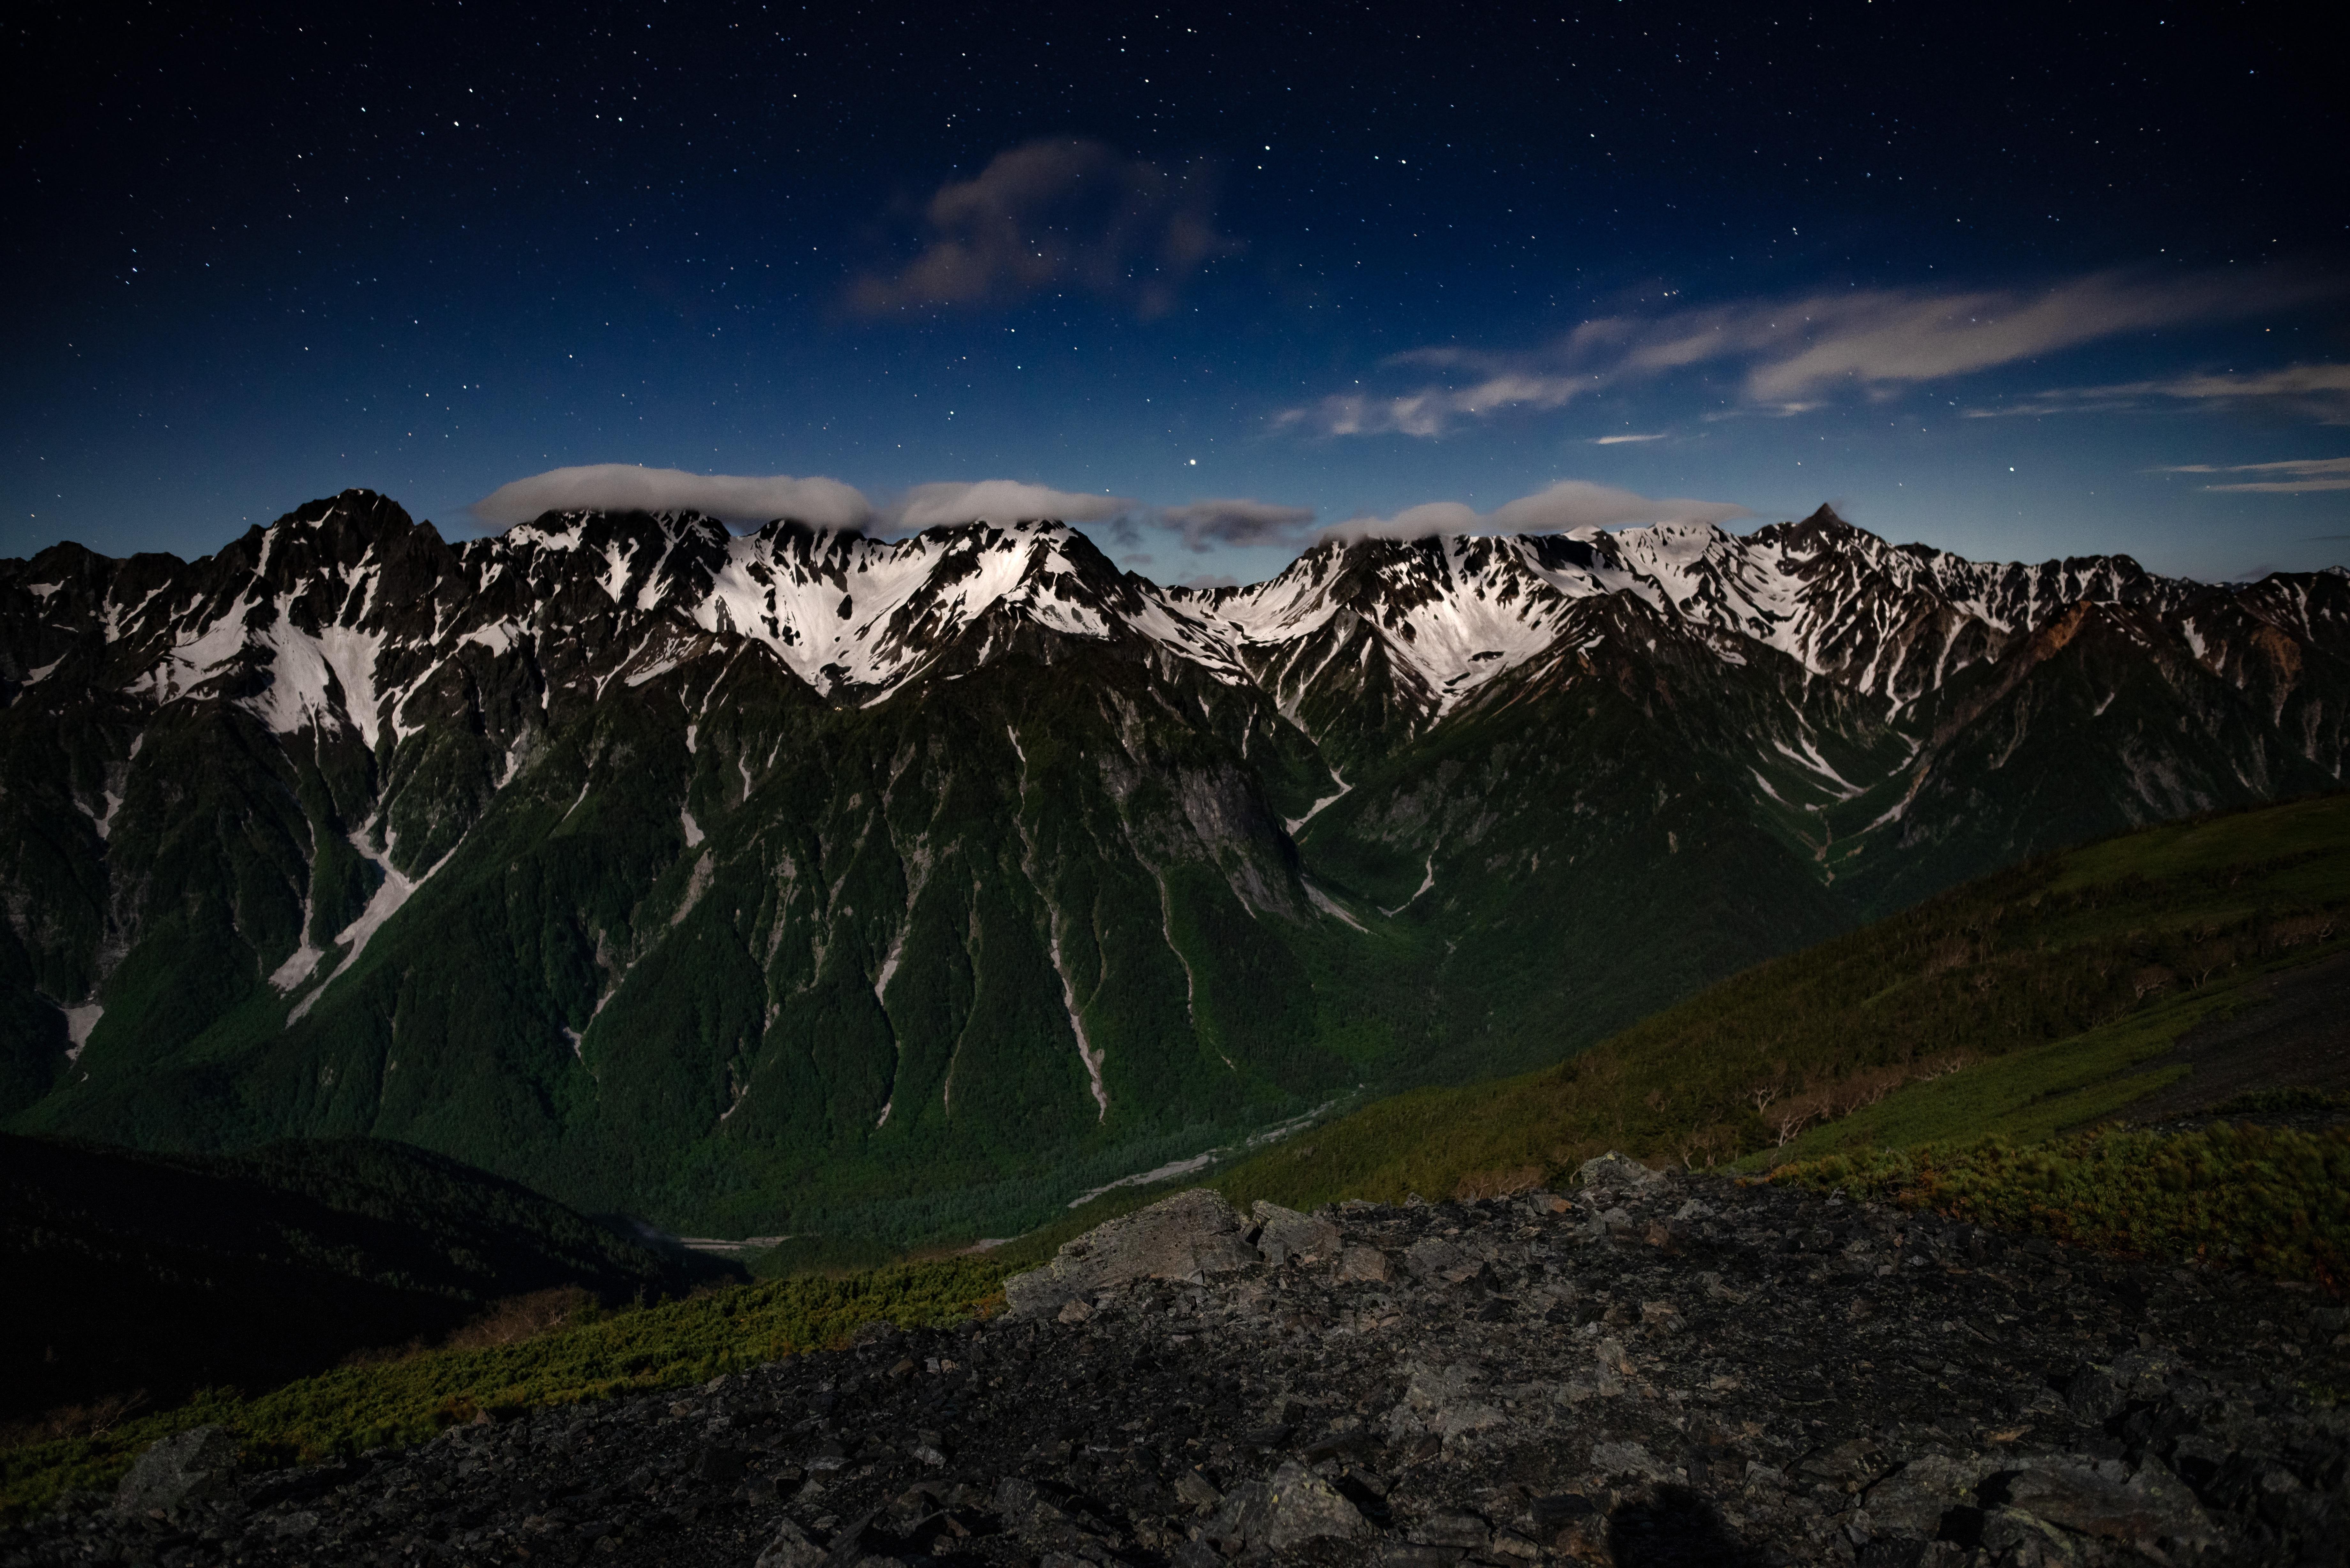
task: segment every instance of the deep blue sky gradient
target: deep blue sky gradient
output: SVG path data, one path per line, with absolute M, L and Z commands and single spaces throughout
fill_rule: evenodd
M 201 553 L 314 495 L 365 484 L 464 535 L 471 502 L 540 469 L 594 462 L 839 477 L 880 499 L 922 481 L 1007 477 L 1168 505 L 1236 495 L 1312 508 L 1325 523 L 1445 499 L 1490 508 L 1566 477 L 1798 516 L 1825 499 L 1884 534 L 2002 558 L 2123 549 L 2158 569 L 2214 578 L 2350 559 L 2350 204 L 2338 167 L 2350 135 L 2322 40 L 2270 7 L 1835 2 L 1808 6 L 1195 7 L 502 6 L 439 2 L 387 8 L 34 8 L 5 22 L 8 230 L 0 238 L 0 556 L 72 537 L 103 551 Z M 2005 313 L 2110 296 L 2153 302 L 2130 323 L 1947 371 L 1847 376 L 1775 400 L 1756 389 L 1776 349 L 1634 367 L 1619 347 L 1545 352 L 1581 323 L 1607 317 L 1643 342 L 1690 311 L 1751 324 L 1802 300 L 1991 301 Z M 1001 269 L 980 298 L 879 302 L 941 236 L 925 204 L 1015 148 L 1075 139 L 1164 195 L 1119 239 L 1087 197 L 1013 213 L 1109 266 L 1024 286 Z M 1449 415 L 1433 432 L 1331 433 L 1330 398 L 1388 399 L 1476 382 L 1496 372 L 1597 378 L 1572 400 Z M 1295 545 L 1195 551 L 1145 523 L 1097 533 L 1121 560 L 1163 580 L 1274 571 Z M 1157 265 L 1176 223 L 1195 220 L 1196 264 Z M 2297 366 L 2308 388 L 2282 393 L 2258 378 Z

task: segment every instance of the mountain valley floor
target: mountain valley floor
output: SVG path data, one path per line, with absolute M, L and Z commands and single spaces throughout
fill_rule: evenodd
M 871 1324 L 852 1348 L 798 1356 L 679 1390 L 456 1424 L 432 1443 L 302 1469 L 240 1474 L 226 1434 L 199 1428 L 151 1449 L 112 1498 L 88 1493 L 0 1537 L 0 1563 L 740 1563 L 745 1568 L 1211 1567 L 1226 1560 L 1336 1568 L 1527 1568 L 1547 1563 L 1918 1565 L 2345 1562 L 2350 1334 L 2333 1296 L 2242 1274 L 2102 1257 L 1876 1205 L 1721 1177 L 1662 1175 L 1614 1158 L 1588 1163 L 1572 1194 L 1238 1215 L 1211 1193 L 1186 1192 L 1072 1241 L 1047 1268 L 1007 1282 L 1009 1309 L 993 1319 L 912 1333 Z

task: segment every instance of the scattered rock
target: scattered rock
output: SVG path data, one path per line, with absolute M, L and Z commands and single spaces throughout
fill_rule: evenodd
M 2243 1276 L 2094 1257 L 1890 1210 L 1599 1161 L 1563 1212 L 1530 1197 L 1251 1216 L 1195 1194 L 1080 1240 L 1013 1291 L 1017 1316 L 942 1329 L 861 1331 L 856 1345 L 674 1389 L 540 1410 L 329 1466 L 242 1474 L 225 1435 L 189 1432 L 145 1454 L 112 1505 L 89 1498 L 0 1533 L 0 1568 L 109 1563 L 294 1568 L 313 1563 L 754 1564 L 765 1568 L 1522 1568 L 1607 1562 L 1938 1568 L 2339 1562 L 2350 1505 L 2350 1414 L 2326 1390 L 2350 1386 L 2350 1352 L 2322 1299 Z M 1638 1244 L 1658 1224 L 1673 1231 L 1669 1249 Z

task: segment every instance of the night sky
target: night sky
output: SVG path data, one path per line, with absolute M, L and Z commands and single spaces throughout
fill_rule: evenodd
M 1559 526 L 1703 514 L 1742 527 L 1833 503 L 1877 532 L 1999 559 L 2126 550 L 2158 570 L 2215 579 L 2350 559 L 2350 130 L 2333 44 L 2276 6 L 2024 5 L 1844 0 L 1817 5 L 1473 7 L 758 6 L 10 7 L 0 434 L 0 556 L 72 537 L 103 551 L 200 554 L 313 496 L 367 485 L 463 537 L 588 484 L 501 487 L 558 467 L 629 463 L 705 475 L 826 477 L 857 488 L 882 530 L 984 508 L 945 483 L 1003 479 L 1054 489 L 1119 562 L 1164 581 L 1261 578 L 1327 525 Z M 746 517 L 780 493 L 862 513 L 839 487 L 660 483 L 654 499 L 733 501 Z

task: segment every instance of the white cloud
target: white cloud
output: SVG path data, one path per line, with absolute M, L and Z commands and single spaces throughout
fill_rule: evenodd
M 885 513 L 884 532 L 912 533 L 932 526 L 979 522 L 1007 523 L 1042 519 L 1076 523 L 1113 521 L 1135 510 L 1134 500 L 1107 495 L 1061 492 L 1043 485 L 997 479 L 976 482 L 935 482 L 916 486 L 897 500 Z
M 1664 432 L 1653 433 L 1635 433 L 1615 434 L 1592 439 L 1590 444 L 1607 445 L 1649 441 L 1667 438 Z
M 1151 509 L 1145 520 L 1153 525 L 1181 534 L 1185 546 L 1202 554 L 1221 545 L 1238 548 L 1298 546 L 1307 542 L 1316 513 L 1314 509 L 1240 498 L 1196 501 L 1186 505 Z
M 2153 472 L 2205 474 L 2259 474 L 2272 477 L 2203 485 L 2204 490 L 2213 492 L 2300 493 L 2350 490 L 2350 457 L 2297 460 L 2232 465 L 2189 464 L 2166 467 Z
M 1461 421 L 1514 410 L 1548 410 L 1613 385 L 1715 364 L 1736 368 L 1742 400 L 1754 411 L 1801 411 L 1839 388 L 1880 397 L 1907 385 L 1960 377 L 2128 332 L 2255 313 L 2338 291 L 2329 282 L 2280 275 L 2251 282 L 2234 275 L 2150 279 L 2106 272 L 2035 291 L 1854 289 L 1773 300 L 1749 300 L 1647 317 L 1622 316 L 1596 318 L 1535 350 L 1493 352 L 1435 347 L 1396 355 L 1388 364 L 1444 374 L 1449 379 L 1391 395 L 1346 392 L 1280 413 L 1275 426 L 1302 426 L 1332 435 L 1385 433 L 1437 436 Z
M 923 207 L 926 248 L 894 276 L 867 274 L 851 286 L 848 304 L 866 315 L 924 306 L 962 306 L 1010 302 L 1049 288 L 1075 288 L 1128 304 L 1146 317 L 1170 310 L 1182 284 L 1205 262 L 1240 247 L 1213 229 L 1213 169 L 1199 161 L 1172 174 L 1148 161 L 1129 160 L 1098 140 L 1034 141 L 998 154 L 975 178 L 942 186 Z
M 2328 424 L 2350 424 L 2350 364 L 2297 364 L 2262 372 L 2199 373 L 2158 379 L 2069 389 L 2054 389 L 1998 406 L 1963 410 L 1968 418 L 1982 418 L 2106 411 L 2143 407 L 2149 399 L 2171 400 L 2218 406 L 2261 406 L 2304 415 Z
M 561 468 L 509 483 L 472 505 L 471 512 L 484 522 L 503 526 L 531 520 L 548 511 L 693 511 L 731 522 L 756 524 L 785 516 L 822 527 L 860 527 L 876 514 L 873 506 L 858 490 L 825 477 L 717 475 L 613 463 Z
M 1349 540 L 1369 537 L 1416 539 L 1440 534 L 1499 535 L 1565 532 L 1586 527 L 1615 527 L 1669 521 L 1720 523 L 1752 514 L 1740 504 L 1679 498 L 1650 498 L 1625 489 L 1571 479 L 1506 504 L 1487 514 L 1459 502 L 1429 503 L 1406 509 L 1391 517 L 1357 517 L 1323 529 L 1323 536 Z

